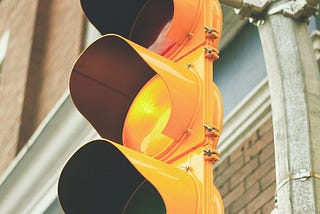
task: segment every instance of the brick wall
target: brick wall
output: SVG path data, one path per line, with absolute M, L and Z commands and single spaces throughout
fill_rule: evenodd
M 0 175 L 5 167 L 9 164 L 16 154 L 16 149 L 18 138 L 20 118 L 22 113 L 22 108 L 24 100 L 24 94 L 29 64 L 35 18 L 36 11 L 38 0 L 27 0 L 23 1 L 13 0 L 3 0 L 0 4 L 0 35 L 1 37 L 6 30 L 10 30 L 10 35 L 7 54 L 3 63 L 2 72 L 0 82 L 0 147 Z
M 58 0 L 39 1 L 37 18 L 29 70 L 24 104 L 18 146 L 18 150 L 25 144 L 36 128 L 67 88 L 72 67 L 82 48 L 83 21 L 84 17 L 78 1 L 66 1 L 62 3 Z
M 275 166 L 274 153 L 273 136 L 272 121 L 270 119 L 257 130 L 234 151 L 227 157 L 222 156 L 222 160 L 215 168 L 215 183 L 221 193 L 224 203 L 226 214 L 238 214 L 269 213 L 273 210 L 274 204 L 274 195 L 276 186 L 275 179 Z
M 0 3 L 0 37 L 6 30 L 10 30 L 10 35 L 7 54 L 3 64 L 0 84 L 0 176 L 20 150 L 26 143 L 35 130 L 57 101 L 68 87 L 68 78 L 73 64 L 82 48 L 83 35 L 84 29 L 84 17 L 78 1 L 70 1 L 48 0 L 44 1 L 34 0 L 26 0 L 22 1 L 14 0 L 2 0 Z

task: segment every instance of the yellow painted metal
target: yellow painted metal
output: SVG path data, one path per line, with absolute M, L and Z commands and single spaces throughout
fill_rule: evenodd
M 196 103 L 196 107 L 192 114 L 188 114 L 192 119 L 189 124 L 185 128 L 185 132 L 178 140 L 162 137 L 163 141 L 149 142 L 150 146 L 154 152 L 151 155 L 176 167 L 183 167 L 193 175 L 198 187 L 198 196 L 199 202 L 197 211 L 188 213 L 224 213 L 223 203 L 219 192 L 213 184 L 213 162 L 219 159 L 215 148 L 218 142 L 219 136 L 222 129 L 222 120 L 223 114 L 222 99 L 219 90 L 213 82 L 212 63 L 218 56 L 218 45 L 222 28 L 222 16 L 220 6 L 218 1 L 201 0 L 197 1 L 191 0 L 187 1 L 174 1 L 175 7 L 174 18 L 166 36 L 171 40 L 176 42 L 172 49 L 167 52 L 165 56 L 176 62 L 177 64 L 187 66 L 188 72 L 194 74 L 197 80 L 196 82 L 199 87 L 199 95 L 196 100 L 190 100 L 191 103 Z M 173 211 L 167 213 L 179 213 L 179 210 L 170 199 L 165 201 L 166 207 Z M 134 120 L 130 119 L 130 114 L 138 114 L 136 112 L 141 112 L 141 108 L 137 107 L 134 101 L 128 114 L 126 121 Z M 161 119 L 154 123 L 157 127 L 165 127 L 165 124 L 159 124 L 168 122 Z M 161 134 L 161 128 L 158 128 L 158 136 L 162 136 L 166 134 L 165 130 Z M 186 22 L 193 25 L 182 25 L 186 18 L 191 20 Z M 163 102 L 172 104 L 173 98 L 169 103 L 167 95 Z M 174 119 L 175 124 L 179 124 L 179 120 Z M 210 128 L 204 129 L 203 125 L 207 125 Z M 176 79 L 176 85 L 179 85 L 179 79 Z M 142 125 L 141 130 L 148 128 Z M 157 177 L 153 177 L 152 180 L 157 180 Z M 152 81 L 148 87 L 152 87 Z M 164 113 L 166 108 L 162 108 Z M 183 111 L 184 107 L 179 109 Z M 203 153 L 204 150 L 209 153 Z
M 183 168 L 168 164 L 137 152 L 115 143 L 111 143 L 116 147 L 123 153 L 134 166 L 148 181 L 152 183 L 154 187 L 158 190 L 162 197 L 165 203 L 167 213 L 182 213 L 189 214 L 196 213 L 201 209 L 199 206 L 199 197 L 198 192 L 201 185 L 191 171 L 188 171 Z
M 150 80 L 140 91 L 133 102 L 130 107 L 124 124 L 123 143 L 139 151 L 146 152 L 144 146 L 149 145 L 153 152 L 148 154 L 165 161 L 171 162 L 191 151 L 206 144 L 203 125 L 208 124 L 220 133 L 222 129 L 223 110 L 221 94 L 215 84 L 211 81 L 207 81 L 204 71 L 204 63 L 206 59 L 203 48 L 204 47 L 200 47 L 178 62 L 174 62 L 147 50 L 146 49 L 123 38 L 117 37 L 130 45 L 133 50 L 156 72 L 155 78 Z M 208 108 L 211 112 L 211 117 L 209 122 L 204 121 L 205 96 L 208 96 Z M 162 139 L 159 148 L 155 148 L 155 142 L 148 143 L 147 139 L 153 140 L 149 137 L 157 135 Z M 141 106 L 141 104 L 145 105 L 147 103 L 151 106 L 158 105 L 158 108 L 154 108 L 154 114 L 150 114 L 148 107 Z M 107 35 L 99 39 L 101 40 L 116 36 Z M 202 88 L 207 84 L 208 93 Z M 151 127 L 156 127 L 150 135 Z M 217 145 L 218 137 L 213 139 Z M 212 67 L 209 67 L 210 71 L 212 74 Z M 210 66 L 212 62 L 208 58 Z M 154 124 L 150 124 L 149 118 Z
M 193 115 L 197 110 L 199 104 L 200 88 L 197 75 L 192 72 L 188 72 L 188 66 L 180 64 L 161 56 L 142 47 L 126 39 L 121 38 L 145 61 L 162 80 L 166 87 L 165 91 L 158 93 L 168 93 L 170 98 L 171 113 L 163 133 L 176 141 L 180 140 L 184 135 L 189 124 L 190 124 L 193 118 L 188 115 Z
M 206 191 L 205 180 L 208 179 L 205 168 L 207 162 L 203 158 L 203 152 L 200 147 L 175 163 L 169 164 L 163 162 L 147 156 L 110 141 L 106 141 L 106 143 L 110 143 L 118 149 L 148 181 L 152 183 L 155 188 L 159 191 L 165 203 L 167 213 L 170 214 L 180 213 L 191 214 L 200 213 L 205 214 L 209 213 L 220 214 L 224 214 L 222 200 L 218 190 L 210 179 L 210 184 L 211 194 L 208 203 L 211 204 L 210 209 L 205 210 L 207 204 L 203 203 Z
M 219 1 L 215 0 L 174 0 L 174 12 L 172 24 L 169 29 L 167 33 L 167 38 L 171 40 L 176 41 L 176 45 L 169 51 L 167 52 L 165 56 L 175 61 L 179 60 L 186 56 L 199 47 L 207 46 L 209 40 L 211 39 L 210 46 L 217 50 L 221 35 L 222 31 L 222 13 Z

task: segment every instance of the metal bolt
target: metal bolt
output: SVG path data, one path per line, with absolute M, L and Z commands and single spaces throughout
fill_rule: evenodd
M 204 155 L 209 156 L 214 155 L 218 155 L 218 153 L 214 151 L 213 151 L 210 149 L 205 149 L 203 150 L 204 154 Z
M 214 131 L 218 131 L 218 130 L 211 126 L 205 125 L 204 124 L 204 128 L 208 131 L 210 132 Z
M 212 53 L 214 51 L 210 48 L 204 47 L 206 48 L 204 48 L 206 53 Z
M 211 34 L 213 31 L 213 29 L 206 26 L 204 28 L 207 33 Z
M 193 33 L 189 32 L 187 34 L 187 38 L 189 38 L 193 37 Z

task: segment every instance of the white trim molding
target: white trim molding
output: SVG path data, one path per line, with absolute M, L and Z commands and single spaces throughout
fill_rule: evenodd
M 221 161 L 217 162 L 217 165 L 222 162 L 222 160 L 235 150 L 239 146 L 243 143 L 243 139 L 244 140 L 248 137 L 264 123 L 271 118 L 271 103 L 270 99 L 268 82 L 267 77 L 261 81 L 251 93 L 246 96 L 232 111 L 226 117 L 224 121 L 224 125 L 220 139 L 217 148 L 221 153 Z
M 0 39 L 0 64 L 2 63 L 6 55 L 8 47 L 9 39 L 10 35 L 10 31 L 9 30 L 5 31 L 5 32 Z
M 10 31 L 9 30 L 5 31 L 5 32 L 0 39 L 0 74 L 1 76 L 4 61 L 5 59 L 5 57 L 7 53 L 8 46 L 10 34 Z
M 26 213 L 39 214 L 43 213 L 57 197 L 57 184 L 59 176 L 63 166 L 77 148 L 78 148 L 86 142 L 98 136 L 95 131 L 91 126 L 80 114 L 75 108 L 70 97 L 69 92 L 66 92 L 46 118 L 35 132 L 26 145 L 0 178 L 0 209 L 2 214 L 22 214 Z

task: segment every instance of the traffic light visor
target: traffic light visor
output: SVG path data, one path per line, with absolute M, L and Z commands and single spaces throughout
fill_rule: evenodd
M 98 30 L 103 34 L 113 33 L 118 34 L 135 42 L 145 47 L 149 47 L 156 39 L 160 32 L 164 27 L 173 17 L 173 0 L 81 0 L 82 7 L 87 17 Z
M 71 158 L 64 167 L 59 180 L 58 189 L 59 200 L 63 208 L 66 213 L 100 213 L 104 212 L 113 213 L 176 213 L 195 213 L 199 205 L 197 200 L 198 196 L 196 181 L 193 176 L 184 170 L 172 166 L 150 157 L 141 154 L 115 143 L 104 140 L 95 140 L 81 147 Z
M 70 84 L 71 95 L 76 106 L 79 110 L 94 127 L 101 136 L 152 156 L 159 154 L 167 148 L 171 142 L 180 139 L 190 125 L 193 116 L 196 112 L 199 100 L 199 91 L 198 78 L 195 73 L 189 71 L 186 66 L 184 67 L 123 38 L 116 35 L 106 35 L 97 40 L 82 53 L 75 65 L 71 75 Z

